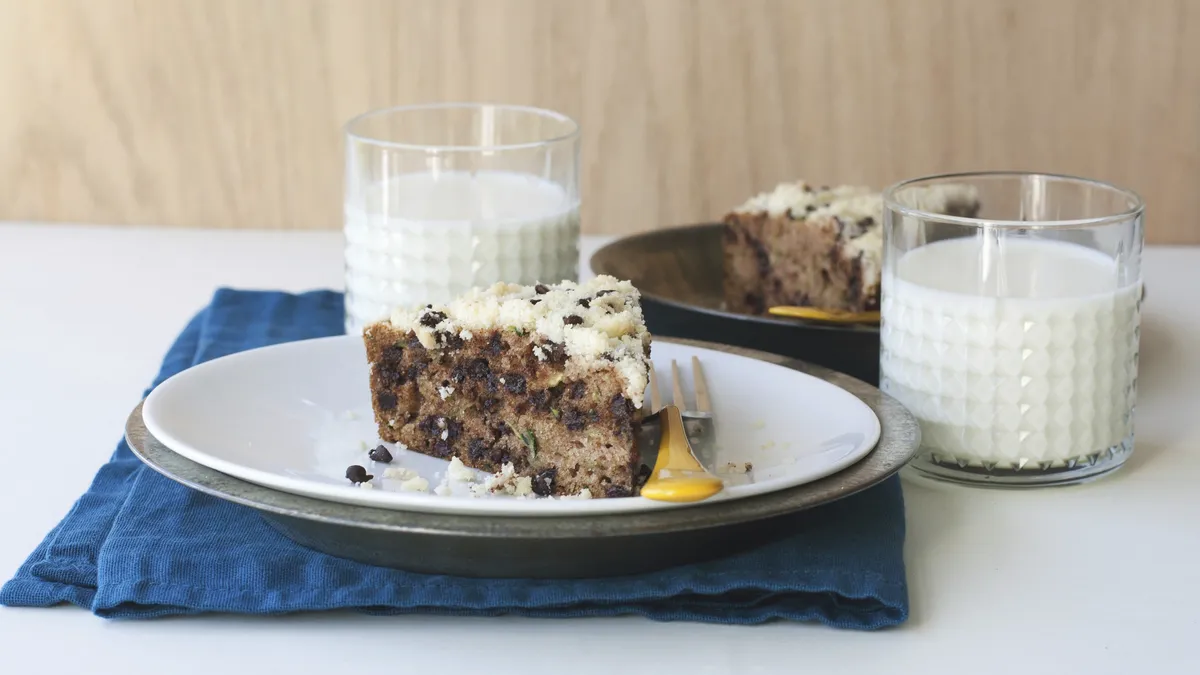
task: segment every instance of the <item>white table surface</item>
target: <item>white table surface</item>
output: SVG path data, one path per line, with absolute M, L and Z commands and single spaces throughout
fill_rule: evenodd
M 371 617 L 347 613 L 276 618 L 209 617 L 113 623 L 76 608 L 0 609 L 0 673 L 50 672 L 154 674 L 389 672 L 636 672 L 721 673 L 786 672 L 963 673 L 1200 673 L 1200 566 L 1200 248 L 1149 248 L 1143 263 L 1149 292 L 1144 314 L 1136 452 L 1121 473 L 1088 486 L 1017 493 L 906 483 L 911 619 L 900 628 L 871 634 L 789 623 L 739 627 L 652 622 L 638 618 L 548 620 L 511 618 Z M 219 285 L 296 290 L 342 286 L 341 234 L 166 230 L 0 224 L 0 578 L 7 579 L 79 496 L 120 437 L 124 421 L 176 333 Z

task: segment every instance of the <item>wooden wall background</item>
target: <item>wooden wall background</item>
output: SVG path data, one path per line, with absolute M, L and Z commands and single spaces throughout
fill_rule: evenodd
M 556 108 L 579 119 L 585 130 L 584 225 L 589 232 L 623 232 L 712 218 L 754 191 L 788 178 L 881 184 L 916 174 L 983 168 L 1023 168 L 1083 174 L 1135 187 L 1147 198 L 1152 241 L 1200 243 L 1200 0 L 0 0 L 0 219 L 251 228 L 339 228 L 342 177 L 341 124 L 359 111 L 398 104 L 444 100 L 495 100 Z

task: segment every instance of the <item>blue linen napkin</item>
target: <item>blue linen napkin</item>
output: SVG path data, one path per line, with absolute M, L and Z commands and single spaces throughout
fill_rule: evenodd
M 877 629 L 903 623 L 909 611 L 902 551 L 905 527 L 901 489 L 897 478 L 862 493 L 809 512 L 791 538 L 728 558 L 635 576 L 585 580 L 475 579 L 408 573 L 339 559 L 298 546 L 267 525 L 254 510 L 207 496 L 173 482 L 140 464 L 123 440 L 85 493 L 0 592 L 0 605 L 43 607 L 69 602 L 104 617 L 132 619 L 211 612 L 270 614 L 350 608 L 375 613 L 417 613 L 562 617 L 638 614 L 654 619 L 753 624 L 775 619 L 814 621 L 842 628 Z M 298 294 L 220 289 L 208 307 L 191 320 L 166 356 L 154 385 L 196 363 L 267 344 L 338 334 L 343 326 L 342 295 L 324 290 Z

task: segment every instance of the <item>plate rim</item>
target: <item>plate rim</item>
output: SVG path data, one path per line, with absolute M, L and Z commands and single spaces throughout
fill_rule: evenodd
M 745 314 L 693 304 L 647 291 L 634 280 L 643 298 L 678 309 L 702 313 L 716 318 L 776 326 L 843 333 L 879 334 L 881 328 L 877 325 L 853 324 L 833 324 L 803 319 Z M 689 231 L 717 230 L 725 226 L 719 222 L 704 222 L 671 226 L 623 236 L 606 243 L 594 251 L 589 260 L 589 266 L 595 274 L 612 274 L 611 270 L 603 269 L 608 258 L 613 257 L 618 247 L 635 245 L 644 240 Z
M 578 516 L 637 513 L 668 509 L 693 508 L 701 503 L 650 502 L 639 499 L 612 503 L 607 500 L 565 501 L 544 504 L 537 501 L 443 500 L 430 495 L 383 492 L 358 493 L 342 486 L 282 474 L 277 471 L 246 463 L 239 458 L 214 452 L 178 436 L 169 425 L 149 413 L 157 399 L 173 386 L 171 382 L 187 372 L 181 371 L 160 384 L 143 401 L 142 421 L 150 435 L 177 454 L 214 470 L 267 488 L 327 501 L 394 510 L 525 517 Z M 785 477 L 720 494 L 711 501 L 725 503 L 747 499 L 819 480 L 864 459 L 876 446 L 882 432 L 882 423 L 877 413 L 859 397 L 836 384 L 793 368 L 729 350 L 685 343 L 673 338 L 659 338 L 655 343 L 693 351 L 700 349 L 760 363 L 801 377 L 812 387 L 834 389 L 816 397 L 848 397 L 844 405 L 852 407 L 853 416 L 862 416 L 862 429 L 871 428 L 852 451 L 797 475 Z M 264 346 L 231 354 L 197 365 L 204 368 L 225 360 L 237 361 L 263 350 L 303 349 L 306 344 L 319 343 L 316 348 L 331 347 L 340 350 L 351 344 L 357 349 L 362 344 L 350 335 L 335 335 Z
M 349 504 L 308 497 L 261 486 L 211 469 L 177 454 L 152 436 L 142 420 L 144 400 L 135 407 L 126 421 L 126 439 L 133 453 L 150 468 L 176 482 L 218 498 L 272 514 L 328 524 L 396 532 L 492 538 L 557 539 L 642 536 L 738 524 L 781 516 L 835 501 L 874 486 L 893 476 L 915 456 L 920 444 L 920 428 L 914 416 L 895 399 L 859 379 L 809 363 L 761 351 L 695 340 L 671 339 L 674 343 L 742 355 L 803 372 L 838 386 L 868 405 L 880 423 L 880 437 L 874 448 L 851 466 L 814 481 L 756 496 L 696 505 L 685 508 L 597 514 L 499 515 L 413 511 Z

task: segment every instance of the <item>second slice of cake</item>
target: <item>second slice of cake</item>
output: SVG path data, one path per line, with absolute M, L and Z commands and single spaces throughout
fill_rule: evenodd
M 650 337 L 645 328 L 637 290 L 628 282 L 602 275 L 586 283 L 527 286 L 499 284 L 472 292 L 446 305 L 394 313 L 390 320 L 373 324 L 364 331 L 374 409 L 380 437 L 422 453 L 447 459 L 456 456 L 470 467 L 496 473 L 511 462 L 517 474 L 532 478 L 533 491 L 541 495 L 575 495 L 585 489 L 594 497 L 628 496 L 637 493 L 640 463 L 635 443 L 648 376 Z

